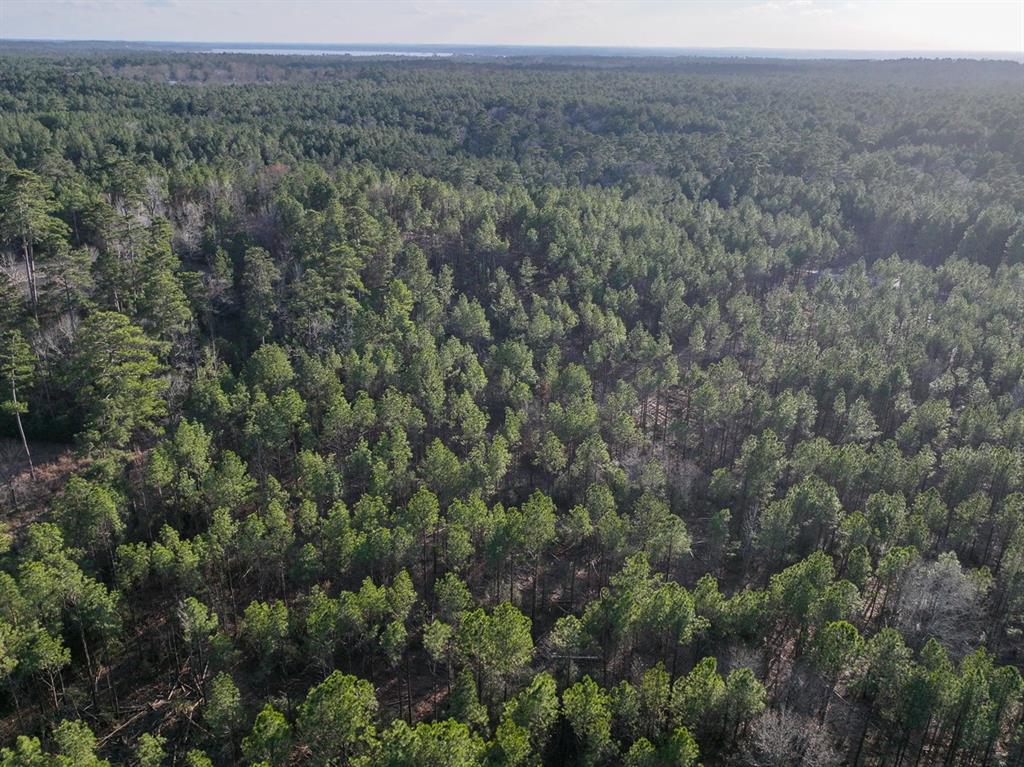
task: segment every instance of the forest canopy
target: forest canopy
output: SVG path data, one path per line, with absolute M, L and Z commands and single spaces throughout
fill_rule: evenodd
M 0 747 L 0 767 L 165 766 L 457 767 L 774 765 L 1024 765 L 1024 94 L 1019 64 L 964 61 L 807 62 L 712 59 L 533 58 L 420 60 L 47 49 L 0 47 Z

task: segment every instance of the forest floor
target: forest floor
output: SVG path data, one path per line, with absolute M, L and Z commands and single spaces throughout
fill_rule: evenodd
M 75 453 L 73 445 L 65 443 L 29 442 L 35 469 L 35 480 L 31 476 L 29 465 L 20 442 L 14 439 L 0 438 L 0 521 L 8 526 L 9 532 L 16 533 L 22 527 L 35 519 L 41 509 L 45 507 L 54 492 L 64 485 L 70 474 L 81 469 L 85 461 Z

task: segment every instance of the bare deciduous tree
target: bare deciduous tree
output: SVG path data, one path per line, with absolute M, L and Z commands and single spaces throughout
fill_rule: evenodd
M 909 570 L 896 609 L 896 624 L 912 646 L 921 647 L 931 637 L 943 643 L 953 656 L 962 656 L 977 644 L 981 635 L 982 601 L 986 585 L 963 570 L 954 553 L 948 552 L 933 561 L 918 561 Z
M 755 720 L 751 727 L 750 738 L 745 756 L 748 764 L 760 767 L 832 767 L 841 764 L 843 758 L 831 741 L 827 729 L 812 717 L 802 716 L 788 709 L 768 710 Z

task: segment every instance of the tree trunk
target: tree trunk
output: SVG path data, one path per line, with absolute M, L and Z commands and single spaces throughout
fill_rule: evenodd
M 30 473 L 30 477 L 34 482 L 35 478 L 34 467 L 29 447 L 23 427 L 20 413 L 18 409 L 17 390 L 12 376 L 11 394 L 14 407 L 14 413 L 19 433 L 25 454 L 28 462 Z
M 536 621 L 536 616 L 538 583 L 540 575 L 539 553 L 535 557 L 535 562 L 531 600 L 531 621 Z
M 73 302 L 71 295 L 69 282 L 65 278 L 64 282 L 66 305 L 66 310 L 68 315 L 72 330 L 77 332 L 77 320 L 74 313 Z
M 576 578 L 576 562 L 574 558 L 570 563 L 570 577 L 569 600 L 568 612 L 573 614 L 574 608 L 574 601 Z
M 836 681 L 832 681 L 830 684 L 826 693 L 825 699 L 819 719 L 820 724 L 825 724 L 830 706 L 831 698 L 834 693 L 836 685 Z
M 22 239 L 25 267 L 29 290 L 30 301 L 34 317 L 38 317 L 37 305 L 38 301 L 34 265 L 34 251 L 30 237 L 27 233 Z
M 864 743 L 866 739 L 870 724 L 870 711 L 865 713 L 865 719 L 864 724 L 852 762 L 851 761 L 852 767 L 857 767 Z

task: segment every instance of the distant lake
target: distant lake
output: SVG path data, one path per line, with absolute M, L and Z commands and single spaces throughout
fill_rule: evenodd
M 213 53 L 238 54 L 291 55 L 339 55 L 362 56 L 395 56 L 428 57 L 440 57 L 453 56 L 451 52 L 392 50 L 336 49 L 286 48 L 240 48 L 217 48 L 209 51 Z
M 799 59 L 884 60 L 904 58 L 969 58 L 1012 61 L 1021 58 L 1016 53 L 973 52 L 835 50 L 743 48 L 643 48 L 588 46 L 475 45 L 385 44 L 378 46 L 358 44 L 340 44 L 335 47 L 243 43 L 235 45 L 220 43 L 141 43 L 146 46 L 162 49 L 234 54 L 313 56 L 347 56 L 360 57 L 385 56 L 426 58 L 439 57 L 470 56 L 503 58 L 512 57 L 629 57 L 652 58 L 703 57 L 737 59 Z

